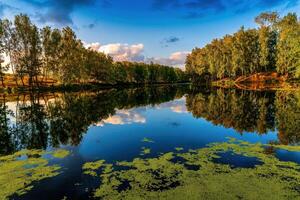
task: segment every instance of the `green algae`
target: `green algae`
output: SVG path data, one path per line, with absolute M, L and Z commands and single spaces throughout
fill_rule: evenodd
M 9 197 L 15 194 L 18 195 L 22 195 L 24 194 L 33 188 L 32 183 L 38 181 L 58 175 L 61 167 L 57 165 L 53 165 L 49 166 L 49 161 L 42 156 L 49 154 L 57 158 L 61 158 L 67 156 L 68 154 L 66 150 L 55 150 L 57 151 L 47 153 L 41 150 L 22 150 L 14 154 L 0 157 L 0 188 L 1 186 L 0 195 L 1 200 L 9 199 Z
M 145 137 L 146 138 L 143 138 L 142 142 L 149 143 L 154 143 L 154 141 L 150 139 Z
M 100 161 L 92 162 L 88 162 L 83 165 L 82 170 L 83 168 L 83 173 L 89 175 L 93 176 L 97 176 L 96 169 L 97 171 L 100 167 L 104 166 L 104 164 L 105 160 L 98 160 Z
M 178 151 L 183 151 L 185 149 L 181 147 L 176 147 L 175 150 Z
M 142 147 L 142 151 L 141 151 L 140 155 L 144 155 L 149 154 L 151 153 L 151 149 L 150 148 Z
M 52 153 L 52 155 L 53 157 L 61 159 L 66 157 L 71 153 L 67 150 L 63 149 L 59 149 L 55 151 Z
M 296 146 L 284 145 L 272 145 L 272 147 L 273 147 L 284 150 L 295 152 L 300 152 L 300 146 Z
M 95 191 L 94 196 L 103 199 L 300 199 L 300 166 L 293 162 L 284 162 L 279 160 L 273 155 L 265 154 L 265 145 L 259 144 L 252 144 L 247 142 L 236 140 L 231 138 L 228 142 L 218 143 L 213 143 L 204 148 L 190 151 L 185 153 L 176 153 L 170 152 L 154 158 L 136 158 L 131 161 L 127 161 L 117 162 L 115 165 L 122 168 L 121 170 L 112 170 L 112 165 L 105 164 L 104 168 L 110 165 L 110 170 L 104 170 L 99 175 L 101 182 L 100 187 Z M 228 164 L 215 163 L 214 159 L 219 157 L 218 153 L 228 152 L 249 157 L 255 157 L 263 163 L 252 168 L 231 168 Z M 185 163 L 173 162 L 179 158 L 183 159 Z M 188 164 L 199 167 L 191 169 L 186 167 Z

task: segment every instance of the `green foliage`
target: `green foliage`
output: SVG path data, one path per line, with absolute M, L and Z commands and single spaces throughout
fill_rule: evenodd
M 186 74 L 182 70 L 171 67 L 164 66 L 157 64 L 152 64 L 154 63 L 149 64 L 133 62 L 116 62 L 114 68 L 114 72 L 115 82 L 120 83 L 129 83 L 144 84 L 163 83 L 167 83 L 186 82 L 187 78 Z
M 268 198 L 281 199 L 297 199 L 300 195 L 298 190 L 300 178 L 299 165 L 292 162 L 285 162 L 278 160 L 273 154 L 266 154 L 264 145 L 260 144 L 254 144 L 230 138 L 228 142 L 220 143 L 212 143 L 208 147 L 183 153 L 167 153 L 155 158 L 136 158 L 132 161 L 115 163 L 121 170 L 113 170 L 112 164 L 106 164 L 102 165 L 101 171 L 96 169 L 99 173 L 98 177 L 102 180 L 100 186 L 93 195 L 102 199 L 234 199 L 238 198 L 245 199 L 264 199 Z M 230 165 L 217 163 L 213 160 L 220 157 L 220 153 L 228 152 L 247 157 L 255 157 L 263 163 L 252 168 L 232 168 Z M 178 159 L 185 161 L 179 162 L 173 162 Z M 190 169 L 186 166 L 194 166 Z
M 245 76 L 256 73 L 276 70 L 282 74 L 289 74 L 291 78 L 300 78 L 300 23 L 296 14 L 289 14 L 283 18 L 279 18 L 277 13 L 263 13 L 254 20 L 261 26 L 257 29 L 251 29 L 245 30 L 243 27 L 237 32 L 232 35 L 227 35 L 221 39 L 216 39 L 202 48 L 195 48 L 187 58 L 186 63 L 186 69 L 194 81 L 205 81 L 213 79 L 232 78 L 236 78 L 239 76 Z
M 100 52 L 85 48 L 81 40 L 77 39 L 75 32 L 70 27 L 66 27 L 61 30 L 45 27 L 40 30 L 32 23 L 27 15 L 20 14 L 16 16 L 13 23 L 8 20 L 4 20 L 0 21 L 0 53 L 6 53 L 10 59 L 9 67 L 13 70 L 17 86 L 20 78 L 23 85 L 38 86 L 45 83 L 43 81 L 47 78 L 52 78 L 62 85 L 95 83 L 98 84 L 140 84 L 169 83 L 182 82 L 187 81 L 187 77 L 182 70 L 156 64 L 149 64 L 133 62 L 114 62 L 111 57 Z M 0 78 L 4 87 L 3 76 L 6 68 L 1 66 L 0 71 Z M 4 60 L 0 58 L 0 64 Z
M 278 47 L 277 67 L 277 71 L 281 73 L 287 73 L 293 77 L 295 77 L 299 78 L 300 76 L 300 22 L 298 19 L 296 14 L 294 14 L 290 13 L 278 22 L 277 26 L 279 30 Z

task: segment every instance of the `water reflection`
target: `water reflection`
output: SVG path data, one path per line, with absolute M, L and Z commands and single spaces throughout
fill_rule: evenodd
M 292 92 L 282 91 L 259 92 L 236 90 L 226 90 L 222 89 L 214 90 L 207 89 L 200 91 L 192 89 L 188 86 L 161 86 L 130 89 L 114 89 L 95 92 L 74 93 L 28 94 L 15 96 L 7 95 L 1 95 L 0 112 L 0 154 L 9 154 L 21 149 L 45 149 L 62 145 L 77 145 L 81 142 L 84 135 L 92 126 L 122 125 L 139 124 L 148 124 L 145 106 L 151 106 L 156 109 L 168 109 L 177 114 L 185 114 L 192 113 L 194 117 L 204 119 L 210 123 L 228 128 L 232 128 L 240 134 L 244 133 L 265 134 L 276 131 L 278 135 L 278 142 L 282 144 L 295 144 L 300 142 L 300 92 L 290 91 Z M 180 120 L 167 122 L 170 127 L 178 128 L 186 117 Z
M 91 125 L 95 124 L 101 126 L 105 124 L 122 124 L 136 122 L 144 124 L 147 120 L 136 111 L 130 109 L 130 108 L 147 105 L 157 105 L 160 103 L 184 96 L 184 86 L 180 87 L 166 86 L 163 87 L 151 87 L 121 90 L 114 89 L 95 92 L 75 93 L 36 94 L 32 93 L 16 96 L 2 96 L 0 106 L 0 120 L 1 130 L 0 134 L 1 142 L 0 144 L 1 154 L 8 154 L 21 149 L 45 149 L 48 147 L 57 147 L 63 144 L 78 145 L 82 139 L 83 135 Z
M 229 90 L 219 89 L 208 92 L 193 92 L 187 96 L 186 104 L 189 112 L 192 112 L 194 117 L 206 119 L 216 125 L 221 125 L 228 128 L 234 128 L 238 133 L 251 132 L 259 134 L 265 134 L 271 131 L 278 131 L 278 141 L 282 144 L 297 144 L 300 140 L 300 91 L 278 91 L 260 92 L 236 90 Z

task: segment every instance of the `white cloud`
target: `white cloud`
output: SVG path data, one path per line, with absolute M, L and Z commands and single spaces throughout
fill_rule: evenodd
M 162 109 L 167 108 L 171 110 L 172 112 L 179 113 L 186 113 L 188 112 L 185 104 L 186 100 L 185 97 L 182 97 L 182 98 L 174 100 L 169 102 L 163 103 L 155 107 L 158 109 Z
M 4 62 L 0 64 L 3 66 L 7 66 L 10 62 L 10 60 L 9 55 L 8 57 L 5 53 L 1 53 L 3 54 L 0 54 L 0 56 L 3 61 Z M 7 71 L 5 72 L 8 73 L 12 73 L 12 71 L 10 67 L 9 67 Z
M 147 59 L 147 62 L 152 62 L 164 65 L 177 67 L 182 68 L 184 68 L 186 57 L 190 52 L 186 51 L 181 51 L 183 52 L 175 52 L 171 54 L 168 58 L 151 58 Z
M 3 60 L 2 66 L 3 65 L 4 66 L 10 63 L 10 60 L 9 55 L 8 57 L 5 53 L 1 53 L 0 55 L 2 60 Z
M 120 125 L 136 123 L 146 123 L 146 118 L 144 117 L 139 113 L 135 110 L 118 110 L 115 115 L 113 115 L 111 116 L 106 119 L 102 120 L 98 123 L 95 125 L 100 126 L 104 126 L 105 124 Z
M 178 113 L 187 113 L 187 110 L 185 105 L 178 105 L 174 106 L 171 106 L 170 108 L 173 112 Z
M 85 47 L 85 48 L 89 48 L 93 50 L 98 51 L 101 46 L 100 43 L 97 42 L 93 43 L 87 43 L 83 42 L 83 43 Z
M 134 61 L 139 62 L 144 61 L 144 57 L 143 53 L 144 49 L 144 45 L 140 43 L 141 44 L 135 44 L 131 45 L 127 44 L 115 43 L 103 45 L 99 45 L 101 44 L 97 42 L 95 43 L 84 43 L 84 44 L 86 48 L 90 48 L 97 51 L 102 52 L 113 57 L 115 61 Z
M 169 57 L 165 58 L 161 57 L 145 58 L 144 54 L 144 46 L 142 43 L 130 45 L 128 44 L 114 43 L 103 45 L 97 42 L 93 43 L 85 43 L 84 41 L 84 45 L 86 48 L 90 48 L 97 51 L 102 52 L 109 55 L 113 57 L 115 61 L 127 61 L 144 62 L 149 63 L 151 62 L 164 65 L 177 67 L 184 68 L 186 57 L 190 52 L 186 51 L 176 52 L 172 53 Z

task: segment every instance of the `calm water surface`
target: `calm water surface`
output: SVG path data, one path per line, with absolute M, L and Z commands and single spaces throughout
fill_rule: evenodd
M 81 199 L 92 198 L 93 192 L 99 185 L 100 181 L 92 177 L 88 177 L 82 173 L 82 165 L 87 162 L 102 160 L 112 163 L 119 161 L 130 161 L 139 156 L 144 147 L 152 150 L 142 157 L 155 157 L 167 152 L 174 152 L 176 147 L 185 150 L 202 148 L 211 143 L 227 141 L 229 137 L 253 143 L 295 145 L 299 144 L 300 138 L 300 92 L 269 91 L 259 92 L 235 90 L 211 89 L 196 89 L 189 86 L 161 86 L 151 88 L 115 89 L 92 92 L 70 93 L 27 94 L 11 95 L 1 95 L 1 119 L 0 148 L 1 155 L 9 155 L 24 149 L 41 149 L 49 151 L 60 148 L 70 150 L 71 154 L 63 159 L 51 159 L 49 164 L 58 164 L 62 166 L 60 175 L 33 183 L 33 188 L 24 195 L 12 195 L 10 199 Z M 227 164 L 233 167 L 253 167 L 261 162 L 255 158 L 233 155 L 229 153 L 224 153 L 215 161 Z M 276 155 L 280 160 L 300 163 L 300 153 L 283 150 L 274 150 Z

